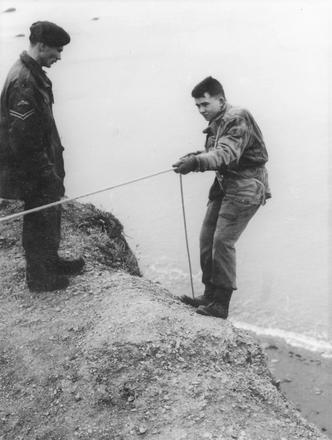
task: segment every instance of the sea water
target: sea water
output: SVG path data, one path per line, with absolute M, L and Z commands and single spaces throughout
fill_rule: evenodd
M 70 32 L 73 41 L 63 51 L 63 60 L 50 69 L 56 100 L 54 109 L 65 150 L 67 195 L 71 196 L 96 190 L 170 168 L 180 155 L 203 148 L 205 121 L 197 112 L 190 94 L 194 85 L 206 76 L 213 75 L 223 83 L 229 103 L 249 108 L 262 130 L 270 156 L 268 167 L 273 198 L 260 209 L 240 239 L 237 248 L 238 289 L 231 304 L 231 318 L 235 324 L 262 333 L 279 334 L 284 338 L 327 354 L 332 354 L 331 305 L 329 299 L 328 158 L 328 60 L 327 3 L 305 2 L 223 2 L 198 1 L 131 1 L 119 2 L 59 1 L 3 2 L 2 8 L 16 6 L 16 12 L 1 14 L 1 83 L 10 65 L 27 45 L 28 28 L 32 22 L 45 19 L 57 22 Z M 178 176 L 171 172 L 166 174 L 95 196 L 87 200 L 117 215 L 124 225 L 124 231 L 146 277 L 159 282 L 177 295 L 191 293 Z M 183 177 L 186 213 L 195 295 L 202 293 L 198 245 L 199 230 L 205 211 L 208 189 L 214 177 L 213 172 L 191 174 Z M 25 32 L 25 38 L 14 36 Z

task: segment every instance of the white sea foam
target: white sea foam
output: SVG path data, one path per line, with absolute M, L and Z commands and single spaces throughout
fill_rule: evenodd
M 321 354 L 325 358 L 332 358 L 332 344 L 325 340 L 318 339 L 305 335 L 276 328 L 266 328 L 253 325 L 231 319 L 231 322 L 237 327 L 246 330 L 251 331 L 258 335 L 269 336 L 282 339 L 288 344 L 294 347 L 302 348 L 307 350 Z

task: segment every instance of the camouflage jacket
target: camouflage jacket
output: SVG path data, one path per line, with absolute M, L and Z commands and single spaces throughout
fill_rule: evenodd
M 268 155 L 261 132 L 253 117 L 247 110 L 231 106 L 227 102 L 221 114 L 211 121 L 208 127 L 204 131 L 206 135 L 205 151 L 196 155 L 197 161 L 197 171 L 216 170 L 216 178 L 210 192 L 210 199 L 223 195 L 241 202 L 252 204 L 265 203 L 266 198 L 271 197 L 265 164 L 268 160 Z
M 9 72 L 3 88 L 0 100 L 0 197 L 24 200 L 37 194 L 43 197 L 54 199 L 58 199 L 64 194 L 63 181 L 64 177 L 63 150 L 52 112 L 53 97 L 51 81 L 47 77 L 40 65 L 24 51 L 18 60 L 13 66 Z

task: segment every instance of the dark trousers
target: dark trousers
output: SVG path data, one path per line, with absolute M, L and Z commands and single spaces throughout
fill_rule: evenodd
M 57 206 L 48 209 L 25 215 L 23 221 L 23 237 L 22 241 L 27 265 L 27 271 L 35 278 L 43 278 L 52 268 L 58 256 L 58 251 L 60 242 L 61 220 L 61 206 Z M 51 203 L 53 200 L 38 197 L 25 199 L 25 210 L 31 209 L 44 204 Z
M 225 198 L 209 201 L 204 221 L 201 229 L 200 238 L 200 257 L 202 273 L 202 282 L 206 285 L 212 284 L 221 288 L 229 290 L 236 290 L 236 257 L 235 244 L 250 220 L 256 212 L 260 205 L 256 204 L 248 204 L 223 197 Z

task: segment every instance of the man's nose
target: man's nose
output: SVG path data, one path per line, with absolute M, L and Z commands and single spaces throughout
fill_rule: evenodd
M 57 55 L 57 60 L 61 60 L 61 55 L 59 52 Z

